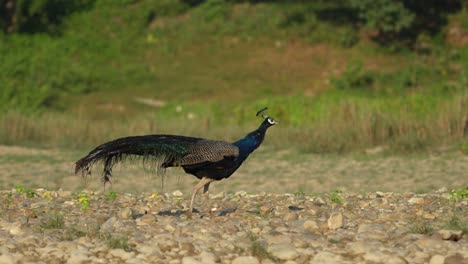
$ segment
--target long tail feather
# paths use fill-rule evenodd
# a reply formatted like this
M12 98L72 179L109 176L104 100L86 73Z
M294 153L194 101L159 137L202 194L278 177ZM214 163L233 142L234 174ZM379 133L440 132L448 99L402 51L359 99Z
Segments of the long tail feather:
M137 136L120 138L103 144L97 147L84 157L79 160L75 163L75 174L82 172L82 176L91 174L92 166L97 162L104 162L103 179L104 182L108 182L112 172L112 167L117 163L131 157L143 157L144 160L149 160L156 161L158 168L164 168L165 164L172 163L187 155L189 147L202 139L198 138L170 135L149 135L145 136Z

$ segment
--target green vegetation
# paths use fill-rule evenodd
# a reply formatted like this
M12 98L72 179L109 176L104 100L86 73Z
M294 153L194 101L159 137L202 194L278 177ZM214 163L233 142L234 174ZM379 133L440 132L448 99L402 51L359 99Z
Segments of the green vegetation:
M106 199L110 201L114 201L117 197L118 196L117 192L111 191L108 193L107 192Z
M463 200L468 199L468 187L463 188L465 189L453 190L450 193L451 196L450 199L451 202L455 202Z
M37 195L33 190L24 188L23 187L21 184L16 184L15 187L16 191L20 194L24 194L26 197L31 198L35 197Z
M410 226L410 232L416 234L432 235L434 231L434 229L432 226L432 225L427 222L423 221L416 221L415 223Z
M336 190L331 193L330 193L329 197L330 201L331 201L337 204L341 204L345 201L344 200L342 196L341 197L342 191L338 190Z
M31 144L43 146L75 147L86 148L120 136L153 133L173 133L233 140L255 127L259 121L252 116L260 107L269 106L272 115L282 123L270 133L268 143L278 148L295 147L307 152L346 152L384 145L391 151L408 152L424 150L442 145L458 146L467 140L468 126L466 119L468 111L468 48L449 37L449 29L454 25L468 25L468 9L458 1L447 3L425 3L425 9L407 0L353 1L272 1L190 0L136 1L50 0L24 1L16 0L16 10L7 9L3 1L0 5L0 48L2 62L0 66L0 144ZM233 127L226 133L227 124Z
M126 251L131 251L132 249L128 243L128 236L124 235L115 234L101 233L100 236L107 244L109 248L116 249L122 249Z
M456 214L454 214L447 222L444 227L447 229L452 230L461 230L466 234L468 231L468 222L463 220L462 216L460 216Z
M51 215L47 215L44 220L39 224L40 228L45 229L62 229L65 227L65 223L63 215L59 214L49 214Z
M85 211L89 208L90 200L87 194L83 193L79 193L77 197L77 200L80 206L81 210Z

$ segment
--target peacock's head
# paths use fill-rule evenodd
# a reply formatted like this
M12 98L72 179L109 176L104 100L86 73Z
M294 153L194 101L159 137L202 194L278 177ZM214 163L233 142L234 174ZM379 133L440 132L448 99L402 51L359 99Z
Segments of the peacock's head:
M261 126L266 125L267 127L278 124L280 123L273 118L268 116L265 112L268 108L269 107L264 107L264 108L258 111L256 115L256 116L260 116L264 118L264 120Z

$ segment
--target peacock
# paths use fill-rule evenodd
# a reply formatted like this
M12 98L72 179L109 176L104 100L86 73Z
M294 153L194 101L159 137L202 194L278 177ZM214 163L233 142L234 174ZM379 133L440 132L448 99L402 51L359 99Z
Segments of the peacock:
M267 129L271 126L279 123L273 118L266 115L267 106L256 113L256 117L261 115L264 119L258 128L236 142L230 143L222 141L176 135L155 135L133 136L119 138L101 145L92 150L89 154L75 162L75 174L81 172L83 176L91 174L92 166L97 162L104 162L102 180L105 184L110 181L113 166L119 162L132 157L142 157L156 162L158 169L163 170L170 167L182 167L185 172L196 177L200 180L193 190L191 197L190 206L187 215L192 216L194 200L201 187L204 193L208 192L210 183L230 177L242 164L252 152L260 146L264 139Z

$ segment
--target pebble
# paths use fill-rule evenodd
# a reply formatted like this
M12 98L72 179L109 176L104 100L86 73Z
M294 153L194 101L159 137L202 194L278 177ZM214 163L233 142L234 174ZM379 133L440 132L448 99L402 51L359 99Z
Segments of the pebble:
M413 197L407 201L409 202L407 203L412 204L423 204L425 201L426 200L422 197Z
M126 252L125 250L118 248L117 249L113 249L109 251L109 254L115 257L117 257L127 262L134 257L135 254L132 252Z
M258 264L260 263L258 259L256 257L250 256L239 256L241 257L237 257L230 263L233 264Z
M271 255L281 260L291 260L295 259L298 255L298 254L295 248L291 244L287 244L283 243L285 244L274 244L270 246L269 251Z
M133 213L132 209L128 207L127 207L120 209L120 210L118 214L119 218L124 219L130 219L132 217Z
M343 214L339 212L336 212L331 214L327 222L328 224L328 228L332 230L335 230L339 228L343 227L344 223L344 219Z
M461 230L447 230L443 229L445 230L440 230L436 233L440 235L443 240L451 240L456 241L460 240L463 236L463 231Z
M182 264L201 264L203 263L199 261L194 257L190 256L186 256L182 258Z
M179 190L174 191L172 194L174 197L182 197L183 195L183 193Z
M308 263L313 264L327 264L338 263L342 262L342 257L333 253L325 251L323 251L318 253L311 259L312 260Z
M314 221L312 220L308 220L304 222L303 227L306 232L312 233L316 232L319 228L318 224Z
M289 213L285 216L284 220L288 222L297 220L299 217L299 215L295 212L291 212Z
M433 255L430 260L429 263L430 264L444 264L445 260L445 257L441 255Z
M322 206L327 204L326 203L325 200L321 197L316 197L313 201L314 204L318 206Z
M320 203L322 198L298 197L294 195L275 195L266 193L250 194L241 191L236 195L221 193L215 205L216 212L208 214L209 208L200 202L195 206L201 213L194 213L194 219L190 220L177 213L189 203L189 198L182 196L176 199L170 194L159 194L153 199L151 194L144 193L135 195L119 194L114 201L109 201L104 193L87 192L91 206L85 211L81 210L74 195L66 197L59 195L50 200L39 196L31 198L15 193L11 202L0 216L0 263L127 263L131 264L154 263L203 263L266 264L278 262L285 264L314 263L387 263L392 264L425 263L435 264L466 263L468 248L463 232L458 230L437 230L433 235L413 230L415 217L428 222L434 227L446 225L447 216L461 212L467 202L448 203L446 192L425 194L380 192L365 194L342 193L347 202L343 205ZM50 212L60 212L64 217L64 226L57 229L41 227ZM129 238L121 241L122 245L112 242L114 248L110 247L110 238ZM26 210L36 211L37 218L25 217ZM217 213L229 208L237 208L232 212L222 215ZM10 190L0 193L9 194Z

